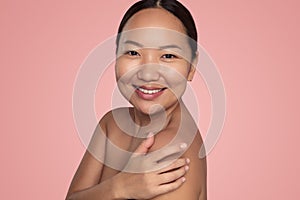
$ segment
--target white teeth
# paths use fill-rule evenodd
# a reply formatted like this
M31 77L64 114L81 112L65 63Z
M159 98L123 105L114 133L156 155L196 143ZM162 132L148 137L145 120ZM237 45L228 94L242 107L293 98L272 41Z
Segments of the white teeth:
M162 89L149 90L141 88L138 87L137 89L142 92L146 94L154 94L161 91Z

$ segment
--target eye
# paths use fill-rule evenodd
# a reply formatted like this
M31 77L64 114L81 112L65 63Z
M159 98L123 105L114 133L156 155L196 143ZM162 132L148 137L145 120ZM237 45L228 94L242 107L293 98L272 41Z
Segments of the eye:
M139 56L140 55L137 51L131 50L132 51L128 51L124 54L131 56Z
M167 59L172 59L177 58L177 56L172 54L164 54L162 57L162 58Z

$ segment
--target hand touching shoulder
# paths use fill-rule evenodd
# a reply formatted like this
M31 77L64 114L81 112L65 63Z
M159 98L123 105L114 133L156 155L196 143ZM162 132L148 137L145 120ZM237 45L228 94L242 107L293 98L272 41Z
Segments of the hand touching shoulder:
M199 132L199 130L192 143L185 153L181 156L190 159L189 170L184 176L186 180L184 184L179 188L171 192L158 196L151 200L183 200L181 199L190 200L207 200L206 187L206 158L200 159L198 156L200 148L203 143Z

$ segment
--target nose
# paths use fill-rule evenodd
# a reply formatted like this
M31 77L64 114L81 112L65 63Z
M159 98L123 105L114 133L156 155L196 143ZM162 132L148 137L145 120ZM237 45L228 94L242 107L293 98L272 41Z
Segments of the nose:
M147 65L142 65L137 73L138 80L139 79L148 82L155 81L159 80L160 75L159 74L159 68L158 64L145 64Z
M153 55L149 52L146 53L148 54L144 54L140 68L137 73L138 80L139 79L148 82L152 81L156 81L160 78L159 69L159 65L158 60L156 60L154 55Z

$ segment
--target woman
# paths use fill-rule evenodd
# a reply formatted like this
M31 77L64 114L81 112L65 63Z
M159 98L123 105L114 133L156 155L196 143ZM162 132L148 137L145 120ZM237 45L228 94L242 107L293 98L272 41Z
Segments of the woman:
M191 116L181 98L185 90L187 81L191 81L194 75L197 61L197 45L192 41L197 41L197 33L193 19L188 10L176 0L144 0L136 3L126 12L119 27L117 41L117 57L115 69L119 89L123 96L134 106L130 108L121 108L113 110L105 115L99 122L89 146L73 179L66 199L175 199L202 200L206 199L206 160L197 158L202 142L200 134ZM119 154L116 147L124 151L133 152L133 154L127 155Z

